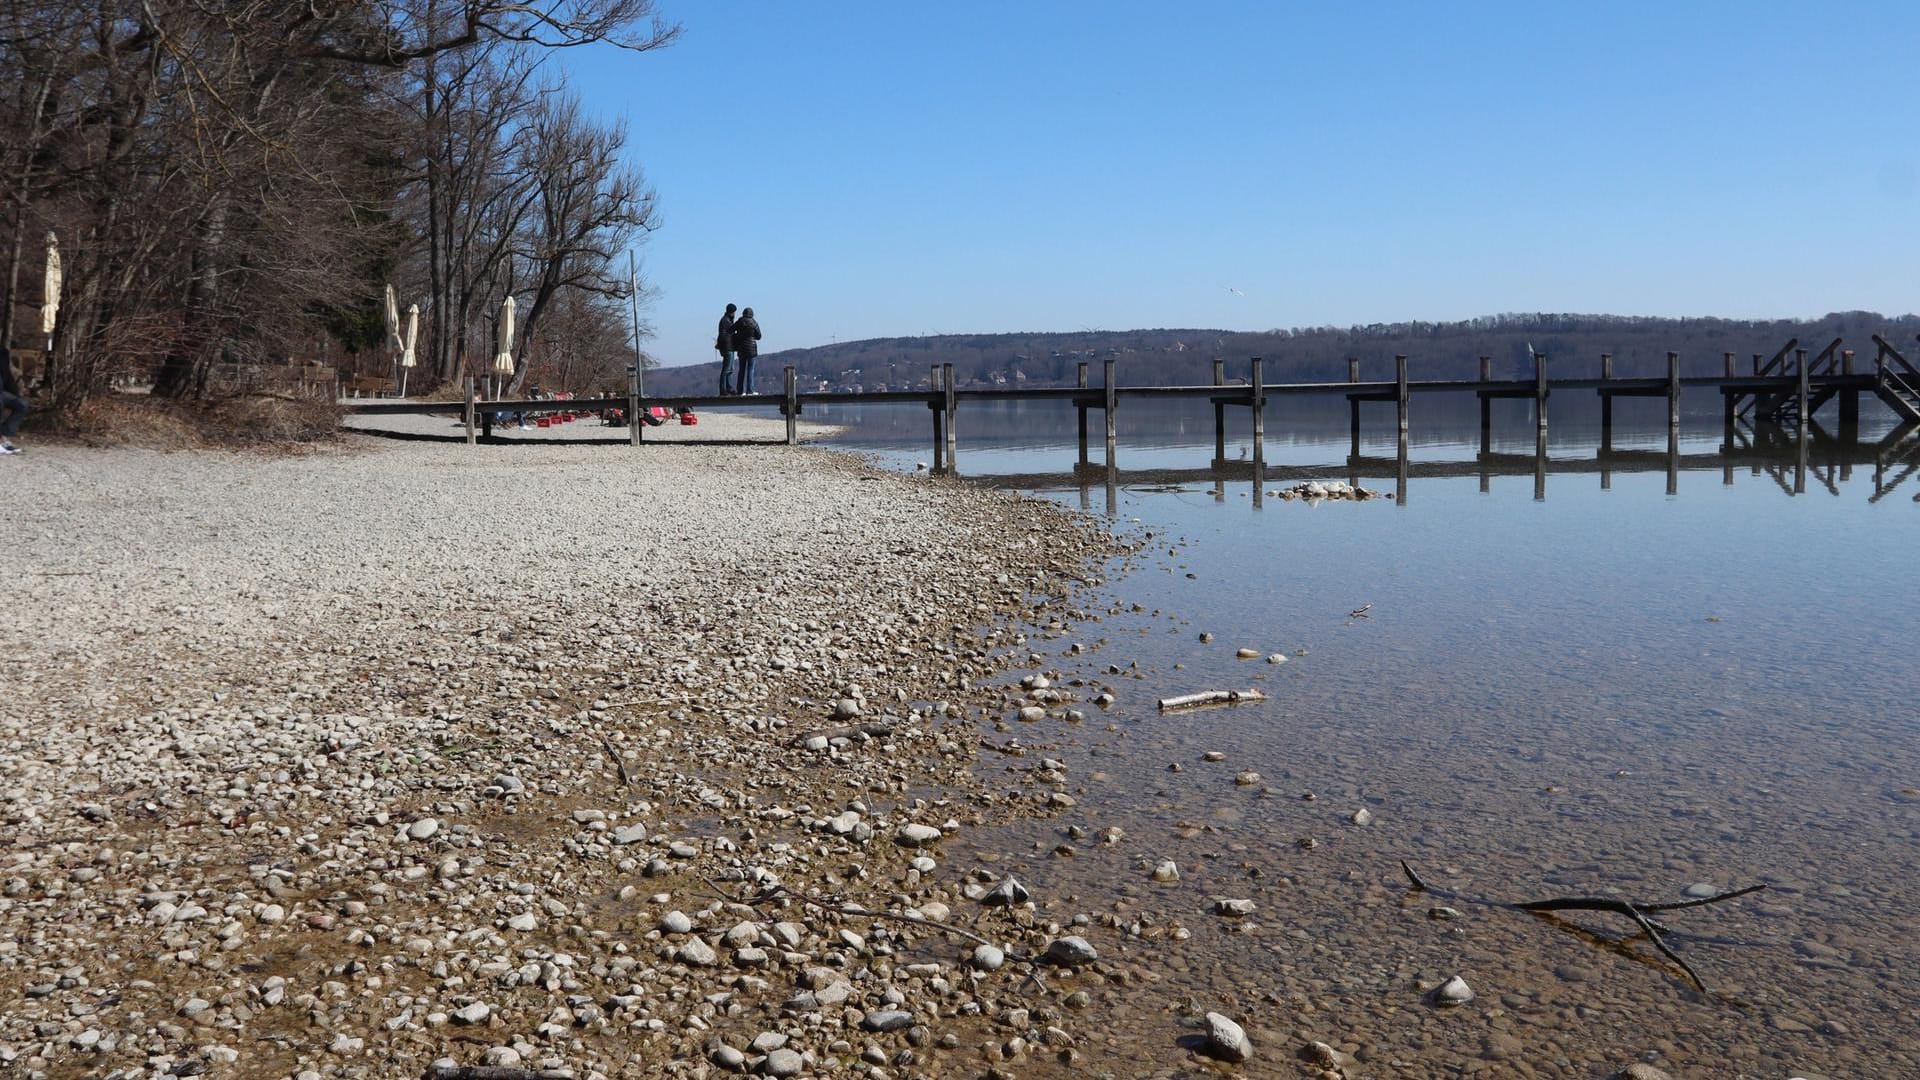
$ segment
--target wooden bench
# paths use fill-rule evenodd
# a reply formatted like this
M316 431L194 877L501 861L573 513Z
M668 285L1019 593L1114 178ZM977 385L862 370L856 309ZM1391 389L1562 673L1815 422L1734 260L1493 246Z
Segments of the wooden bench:
M346 396L353 397L369 396L376 397L395 396L395 384L392 378L368 375L353 375L346 380L342 390Z

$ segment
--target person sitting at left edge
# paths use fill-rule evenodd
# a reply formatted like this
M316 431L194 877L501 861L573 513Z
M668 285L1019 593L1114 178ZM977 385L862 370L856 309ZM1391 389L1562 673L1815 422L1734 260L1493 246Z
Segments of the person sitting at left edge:
M13 366L11 351L4 345L0 345L0 455L25 452L11 441L17 433L27 411L27 403L22 392L19 374Z

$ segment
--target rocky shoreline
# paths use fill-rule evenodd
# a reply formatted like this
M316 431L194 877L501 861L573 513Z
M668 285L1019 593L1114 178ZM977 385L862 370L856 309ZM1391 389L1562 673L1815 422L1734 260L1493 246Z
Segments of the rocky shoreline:
M1073 1068L1100 995L1151 975L1096 957L1104 928L1088 915L1045 917L1015 884L942 860L942 840L955 832L1072 806L1062 774L1016 799L975 779L975 755L1008 695L1062 718L1104 688L1005 683L1009 663L1030 663L1022 632L1060 636L1079 619L1074 596L1118 549L1109 534L1048 504L951 482L893 475L846 456L785 447L473 448L354 440L346 449L293 458L41 447L13 473L0 545L23 574L0 624L0 821L7 825L0 905L0 1064L20 1076L270 1077L762 1075L937 1076Z

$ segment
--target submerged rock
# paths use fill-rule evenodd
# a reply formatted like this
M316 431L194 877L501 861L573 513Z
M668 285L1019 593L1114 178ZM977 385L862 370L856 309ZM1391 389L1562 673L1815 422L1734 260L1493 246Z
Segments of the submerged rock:
M1016 878L1008 876L982 897L982 903L986 906L1012 906L1028 902L1031 898L1028 890Z
M1084 938L1077 936L1068 936L1051 941L1042 957L1043 962L1056 966L1067 967L1078 967L1094 962L1098 957L1096 950Z

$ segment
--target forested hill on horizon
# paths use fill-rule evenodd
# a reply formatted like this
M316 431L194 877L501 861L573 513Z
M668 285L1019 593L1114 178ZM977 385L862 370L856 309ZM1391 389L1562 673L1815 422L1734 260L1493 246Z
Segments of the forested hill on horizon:
M1346 381L1348 356L1360 358L1362 379L1391 379L1393 355L1406 354L1414 379L1471 378L1478 374L1478 356L1490 356L1494 378L1531 377L1528 345L1547 354L1555 377L1598 376L1601 353L1611 353L1618 377L1665 375L1667 351L1679 352L1684 375L1706 375L1723 371L1723 353L1734 352L1740 371L1748 370L1754 352L1769 358L1792 338L1815 354L1838 336L1857 352L1857 370L1871 370L1874 348L1870 335L1878 333L1911 358L1919 351L1920 316L1851 311L1809 320L1749 320L1562 314L1506 314L1453 322L1418 322L1246 332L1194 329L969 334L869 339L763 353L756 362L756 384L761 393L779 392L782 367L795 364L801 389L875 390L924 388L932 365L952 362L959 386L1072 386L1078 361L1089 362L1091 383L1098 385L1103 359L1114 357L1121 385L1193 385L1211 381L1211 360L1225 359L1230 379L1245 377L1248 357L1261 356L1268 382ZM717 383L716 362L649 370L649 394L711 394Z

